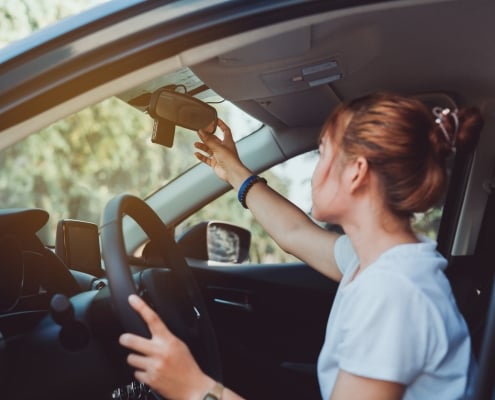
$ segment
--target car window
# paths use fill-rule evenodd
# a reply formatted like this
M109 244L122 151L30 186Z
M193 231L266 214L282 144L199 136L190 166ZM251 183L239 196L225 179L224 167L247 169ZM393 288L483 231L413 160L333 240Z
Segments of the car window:
M204 221L210 221L214 220L225 221L236 224L247 229L251 232L251 244L249 256L249 262L254 263L272 263L296 261L296 259L288 254L282 251L257 222L249 211L245 209L239 204L236 194L232 189L220 197L210 203L184 221L176 227L176 235L179 236L197 223ZM268 171L262 174L267 180L271 186L275 188L285 195L287 195L289 186L287 182L272 171Z
M103 207L112 197L120 193L129 193L145 198L198 162L194 155L193 142L197 140L196 132L177 127L173 147L168 148L152 143L153 121L148 115L117 98L110 98L63 119L0 152L0 187L3 208L42 208L50 213L50 221L39 233L41 240L48 245L54 244L57 221L63 218L83 220L99 224ZM232 104L211 93L208 99L216 99L213 105L226 122L234 127L236 140L258 129L261 125Z
M251 245L249 257L249 262L255 264L264 264L294 262L300 261L295 257L283 251L269 236L266 232L256 221L250 212L246 210L238 203L237 194L231 190L201 209L177 226L176 233L180 235L199 222L216 220L225 221L239 225L251 231ZM319 156L316 151L310 151L271 168L260 175L266 178L270 186L285 196L311 217L311 176ZM419 213L414 216L413 223L413 228L417 234L426 236L434 240L437 238L438 231L443 209L442 204L425 213ZM340 227L330 224L314 221L327 229L341 231Z
M249 257L249 263L261 264L295 262L300 261L293 256L281 250L256 221L250 212L240 205L237 198L237 194L230 190L222 196L213 201L177 226L175 234L179 235L199 222L215 220L227 221L241 226L251 231L251 245ZM312 151L273 167L261 175L266 178L270 186L284 195L309 214L311 209L311 187L310 178L317 160L317 155Z

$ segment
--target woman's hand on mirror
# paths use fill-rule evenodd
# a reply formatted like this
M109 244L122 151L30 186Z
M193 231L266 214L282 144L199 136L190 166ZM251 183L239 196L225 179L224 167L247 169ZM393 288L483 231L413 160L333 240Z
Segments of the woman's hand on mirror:
M195 156L204 163L210 166L219 178L226 181L235 186L236 181L241 180L250 174L246 167L242 163L239 157L237 150L230 128L220 119L218 119L218 124L223 134L223 139L211 134L208 134L201 130L197 133L202 142L197 142L193 145L202 152L195 152ZM239 174L242 177L238 178Z

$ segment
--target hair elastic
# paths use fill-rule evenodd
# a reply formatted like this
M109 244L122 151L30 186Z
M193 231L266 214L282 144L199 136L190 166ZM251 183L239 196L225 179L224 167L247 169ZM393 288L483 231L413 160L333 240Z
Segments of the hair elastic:
M251 175L243 182L239 189L238 194L238 199L242 206L247 209L246 198L247 195L252 186L258 182L262 182L266 184L267 180L264 178L257 175Z
M456 137L458 132L459 127L458 110L456 109L452 110L448 108L434 107L432 110L432 112L436 118L435 122L440 128L448 144L451 146L452 150L455 150L456 141ZM446 127L444 122L446 118L450 116L454 123L454 131L452 135L453 136L449 135Z

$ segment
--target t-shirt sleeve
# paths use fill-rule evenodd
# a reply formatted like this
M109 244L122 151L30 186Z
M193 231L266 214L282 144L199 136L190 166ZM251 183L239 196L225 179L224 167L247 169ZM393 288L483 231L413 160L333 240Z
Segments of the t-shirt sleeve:
M347 270L357 265L358 261L357 256L352 246L352 243L347 235L341 235L336 241L334 247L334 254L337 265L343 276Z
M425 298L420 291L409 282L399 277L391 276L386 273L373 273L353 283L352 290L347 290L345 296L352 296L343 303L341 326L343 339L337 347L337 356L340 369L359 376L401 383L407 385L411 383L424 368L428 358L430 344L428 323L429 315L429 307Z

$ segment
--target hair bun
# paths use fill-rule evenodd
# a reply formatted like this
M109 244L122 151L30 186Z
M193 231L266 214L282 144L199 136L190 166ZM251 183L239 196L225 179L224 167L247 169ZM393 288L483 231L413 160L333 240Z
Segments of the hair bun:
M349 159L361 156L365 158L382 184L383 199L387 208L397 215L403 217L411 217L413 213L426 211L437 204L445 191L447 180L446 157L454 151L458 153L471 151L477 142L483 123L479 110L475 108L466 108L456 109L456 105L450 101L441 107L433 108L433 104L418 98L379 92L343 103L333 112L327 121L323 131Z
M433 128L430 134L430 140L436 153L441 157L446 157L453 152L462 153L466 154L471 151L476 147L479 137L480 132L483 126L484 122L479 109L474 107L457 109L452 110L448 108L433 107L432 111L434 120Z
M484 121L478 108L472 107L468 108L462 108L458 111L459 127L456 138L456 150L459 152L466 153L474 150L478 142L480 134L484 124Z

